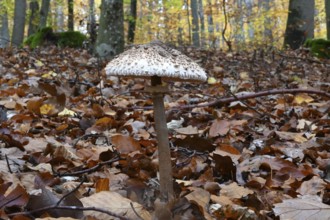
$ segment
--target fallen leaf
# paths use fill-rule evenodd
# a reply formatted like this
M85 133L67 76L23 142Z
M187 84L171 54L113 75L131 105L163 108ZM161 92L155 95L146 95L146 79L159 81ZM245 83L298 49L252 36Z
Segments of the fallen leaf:
M81 200L85 208L86 207L95 207L107 210L121 216L131 219L139 219L139 217L145 220L151 220L151 216L149 212L145 210L143 206L126 198L115 192L109 191L101 191L90 196L82 198ZM84 214L92 216L98 219L106 220L110 220L114 219L113 217L108 215L104 213L92 211L85 211Z
M298 143L302 143L308 141L307 139L303 137L303 133L286 132L276 131L275 132L278 136L279 137L283 140L292 141L294 141Z
M221 186L220 194L228 197L232 199L239 199L248 195L255 193L253 191L242 186L240 186L235 182L232 183L228 185L221 185L220 188Z
M119 153L129 153L135 151L142 149L141 148L140 144L133 138L132 137L119 134L120 135L115 135L111 137L111 140L114 146L115 146Z
M322 203L321 198L317 196L303 196L303 197L285 200L281 203L275 204L273 210L276 216L278 216L282 219L299 220L318 220L329 219L330 206Z
M194 203L199 205L199 206L203 211L204 217L207 219L212 219L210 215L208 214L208 210L210 199L210 193L203 189L194 187L189 188L193 190L193 191L187 195L185 197L190 201Z
M314 101L314 99L308 95L303 93L304 94L299 94L294 97L294 103L299 105L303 103L309 103L313 101Z
M301 194L302 195L316 195L318 194L326 187L327 183L319 177L317 176L313 176L313 178L307 181L304 181L298 189L297 192Z

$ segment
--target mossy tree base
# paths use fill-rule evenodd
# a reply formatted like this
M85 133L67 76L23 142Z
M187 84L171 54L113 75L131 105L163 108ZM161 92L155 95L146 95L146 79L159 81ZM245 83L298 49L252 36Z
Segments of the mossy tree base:
M65 47L80 48L82 47L84 42L87 38L85 35L79 32L75 31L57 32L53 32L52 28L50 27L46 27L41 29L36 33L32 35L25 40L24 44L30 46L31 48L35 48L46 44L54 44L61 47Z
M304 46L310 48L312 54L317 57L321 58L325 58L330 59L330 40L322 39L309 39L305 42Z

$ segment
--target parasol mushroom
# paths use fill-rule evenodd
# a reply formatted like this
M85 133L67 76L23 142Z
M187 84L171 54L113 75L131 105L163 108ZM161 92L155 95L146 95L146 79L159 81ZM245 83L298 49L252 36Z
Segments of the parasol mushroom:
M151 93L154 105L154 114L155 126L158 144L159 170L161 199L166 202L174 198L173 185L172 170L170 150L168 136L168 132L165 115L164 100L164 94L168 92L168 88L162 85L162 79L166 79L168 81L205 81L207 78L206 74L200 66L192 60L177 50L169 47L159 41L154 41L148 44L134 46L120 54L107 64L105 71L107 75L136 77L151 78L151 86L144 88L147 92Z

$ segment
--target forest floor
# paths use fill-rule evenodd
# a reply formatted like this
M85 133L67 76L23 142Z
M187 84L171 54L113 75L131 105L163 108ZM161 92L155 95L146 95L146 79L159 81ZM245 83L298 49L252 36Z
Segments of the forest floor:
M330 210L330 61L311 57L306 50L287 51L257 50L253 52L229 52L183 48L183 52L196 61L207 71L209 79L206 83L169 82L171 93L165 97L173 166L173 174L176 180L175 189L178 199L169 206L175 219L280 219L328 219ZM157 204L158 189L157 172L157 144L155 135L151 97L143 91L146 84L144 80L127 78L105 77L104 68L105 62L93 58L85 51L50 46L31 51L27 49L0 49L0 217L4 219L11 217L22 219L61 217L81 218L88 215L90 219L111 219L115 216L122 219L151 219ZM303 89L304 93L284 93L237 100L241 96L275 89ZM324 93L309 93L316 90ZM221 100L233 98L226 102Z

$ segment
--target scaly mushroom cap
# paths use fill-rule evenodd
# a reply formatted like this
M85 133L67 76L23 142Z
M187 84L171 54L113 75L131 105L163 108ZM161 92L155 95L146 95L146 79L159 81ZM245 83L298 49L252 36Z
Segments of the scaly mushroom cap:
M195 62L177 50L170 48L158 41L143 45L136 45L120 54L107 64L105 70L107 75L142 77L146 77L157 76L175 81L181 80L194 81L205 81L207 78L205 71Z

